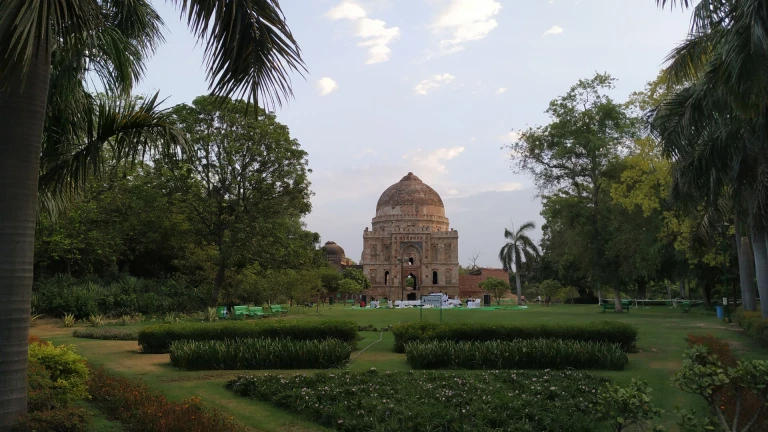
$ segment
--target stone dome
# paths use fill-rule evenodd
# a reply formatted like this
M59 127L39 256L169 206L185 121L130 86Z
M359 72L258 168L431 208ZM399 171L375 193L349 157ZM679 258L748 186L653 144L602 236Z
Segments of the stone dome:
M345 253L342 247L341 247L332 241L328 241L322 248L324 255L335 255L345 257Z
M377 215L382 216L390 213L393 208L399 213L404 214L429 214L437 216L445 216L444 206L441 198L435 190L423 182L411 172L410 172L397 183L391 186L384 191L378 201L377 206Z

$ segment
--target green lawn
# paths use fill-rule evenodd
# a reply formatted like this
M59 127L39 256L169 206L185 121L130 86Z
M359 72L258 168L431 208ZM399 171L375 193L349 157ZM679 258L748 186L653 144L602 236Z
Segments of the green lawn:
M673 386L670 378L680 368L687 334L710 334L730 341L735 356L744 359L768 358L765 351L733 325L722 323L715 318L701 313L683 314L679 308L655 307L648 309L632 308L630 313L600 313L598 306L564 305L545 307L535 305L526 310L442 310L442 322L533 323L539 322L580 323L604 319L624 321L639 327L639 353L631 354L629 366L622 372L593 372L625 383L634 378L646 379L654 389L652 395L655 404L669 412L663 419L666 426L674 430L672 411L676 405L687 408L704 408L698 398L684 393ZM49 324L41 324L31 330L33 334L46 338L57 344L74 344L79 352L90 360L121 374L137 376L175 400L197 396L210 406L223 410L254 430L273 431L305 431L322 429L297 417L291 413L275 409L264 403L236 397L222 388L227 380L245 372L214 371L190 372L177 370L168 365L168 354L151 355L140 354L135 342L89 340L72 338L70 329L65 329ZM405 355L392 352L393 336L388 332L362 332L363 339L359 344L360 351L353 353L349 370L358 371L375 367L380 370L409 370ZM371 310L354 310L338 306L326 307L319 312L294 309L288 316L278 319L309 319L342 318L355 320L360 325L371 325L380 328L400 322L420 320L419 309ZM424 310L420 319L439 322L441 313L437 310ZM145 322L130 327L138 327L153 322Z

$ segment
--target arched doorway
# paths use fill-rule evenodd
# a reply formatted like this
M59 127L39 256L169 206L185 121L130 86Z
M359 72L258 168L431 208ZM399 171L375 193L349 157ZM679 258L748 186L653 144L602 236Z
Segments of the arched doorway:
M385 285L389 285L389 276L390 272L389 271L385 271L384 276L384 283Z
M438 285L438 273L437 271L433 271L432 274L432 284L434 285Z

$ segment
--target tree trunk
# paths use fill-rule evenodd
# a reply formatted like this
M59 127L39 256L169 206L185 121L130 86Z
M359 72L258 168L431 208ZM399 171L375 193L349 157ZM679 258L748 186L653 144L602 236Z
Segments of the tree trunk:
M758 290L761 302L761 312L763 318L768 318L768 249L766 249L766 236L762 233L757 234L752 231L752 243L754 256Z
M745 310L752 311L756 311L755 274L755 262L750 243L749 238L745 236L740 236L739 243L739 269L742 300L742 305ZM742 266L742 259L744 263Z
M685 298L685 284L684 280L680 280L679 283L679 294L680 298Z
M617 287L614 288L614 293L615 309L618 313L622 311L621 294L620 289Z
M703 286L703 290L704 300L706 306L709 307L711 306L711 296L714 283L710 282L704 282ZM701 282L697 282L697 286L698 284L700 287ZM726 295L727 297L727 292Z
M666 280L666 283L668 295L668 300L670 300L672 299L671 292L671 282L668 280Z
M648 284L646 280L640 280L637 282L638 288L638 298L641 299L645 300L647 295L647 286Z
M520 271L521 265L519 261L516 264L516 269L515 274L516 282L517 304L518 306L522 305L521 301L522 291L521 286Z
M28 336L30 321L31 295L33 276L33 259L36 217L39 164L49 82L50 58L47 47L42 43L31 60L25 80L19 73L9 73L0 79L0 182L0 296L3 302L3 310L0 314L0 431L6 429L27 411L27 382Z
M214 287L211 296L209 300L211 306L214 307L217 305L223 284L224 285L226 268L225 264L222 259L219 265L216 276L214 282Z

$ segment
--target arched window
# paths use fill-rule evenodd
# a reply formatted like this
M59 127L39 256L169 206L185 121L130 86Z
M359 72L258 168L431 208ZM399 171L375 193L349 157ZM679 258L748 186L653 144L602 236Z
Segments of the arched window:
M409 265L413 265L414 264L414 260L413 257L410 257L408 260Z
M389 271L385 271L384 276L384 283L385 285L389 285L389 276L390 272Z
M438 283L438 273L437 271L433 271L432 274L432 283L433 285L437 285Z

